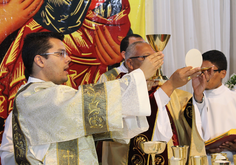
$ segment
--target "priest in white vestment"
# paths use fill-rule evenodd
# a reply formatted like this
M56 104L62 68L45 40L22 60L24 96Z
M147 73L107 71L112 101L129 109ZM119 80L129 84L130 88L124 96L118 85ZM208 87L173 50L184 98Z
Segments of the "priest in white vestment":
M211 50L203 54L203 62L202 67L209 67L213 66L212 71L213 76L209 79L210 78L203 79L197 78L193 79L193 83L195 103L197 106L201 115L202 124L204 129L204 135L207 140L214 138L230 130L236 128L236 122L235 118L236 114L236 92L229 89L222 83L222 79L225 77L227 68L227 61L225 56L222 52L215 50ZM210 154L217 152L226 152L228 157L233 165L233 156L236 152L236 138L235 141L223 144L217 148L207 151L210 163ZM205 80L205 86L199 86L198 83ZM205 75L209 74L210 70L204 72Z
M80 86L78 90L72 88L64 85L60 85L68 80L68 70L71 59L67 54L63 41L64 35L51 32L40 32L38 33L32 33L26 36L22 52L22 58L27 72L30 76L27 83L20 88L15 98L13 111L6 120L6 124L2 142L0 149L1 161L2 165L27 164L78 164L83 165L94 164L98 164L94 142L94 137L105 138L109 137L115 141L123 143L128 143L130 138L148 129L148 125L146 120L146 116L150 115L150 108L147 90L146 79L150 78L161 65L163 61L163 55L160 53L156 53L147 58L141 67L120 80L94 85L90 84ZM111 132L107 137L101 133Z

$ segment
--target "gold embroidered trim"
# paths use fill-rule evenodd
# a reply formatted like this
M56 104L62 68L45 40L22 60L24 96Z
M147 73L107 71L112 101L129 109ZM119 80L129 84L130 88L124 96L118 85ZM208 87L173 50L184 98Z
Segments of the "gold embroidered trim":
M28 88L32 83L30 83L24 87L20 90L18 92L16 95L14 102L13 108L12 121L12 127L14 151L15 159L18 165L30 165L29 161L27 159L27 143L25 137L25 136L22 131L21 128L18 118L18 110L16 104L16 99L19 93L20 93Z
M99 84L92 84L84 85L82 86L83 100L83 108L84 126L87 135L97 133L107 132L108 130L106 117L107 107L106 99L105 84L103 83Z
M136 151L136 153L132 155L131 160L132 164L143 165L141 164L146 164L147 162L146 158L145 157L145 153L143 153L140 147L140 143L142 142L149 141L148 137L147 136L143 134L139 134L138 136L134 137L133 142L134 143L133 146L132 150L135 151Z
M114 68L106 72L105 73L106 78L107 76L107 81L114 80L116 79L119 74L118 73L116 69Z

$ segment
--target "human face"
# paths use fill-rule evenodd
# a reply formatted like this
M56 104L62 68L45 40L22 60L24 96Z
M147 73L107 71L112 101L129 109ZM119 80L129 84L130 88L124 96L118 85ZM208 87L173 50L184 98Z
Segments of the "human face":
M54 38L50 38L49 41L52 46L47 52L48 53L53 53L51 54L49 54L47 60L45 57L44 62L43 72L45 79L45 81L51 81L56 84L60 84L65 83L68 79L68 74L69 64L71 61L70 57L68 56L63 57L58 54L57 53L53 54L54 52L66 51L65 47L62 41L58 39Z
M136 53L130 57L146 56L150 55L155 53L155 52L149 44L145 43L140 43L136 45ZM129 63L128 68L128 69L130 72L134 70L139 68L142 64L144 60L144 58L130 58L126 61Z
M215 71L219 69L215 66L213 68L213 70L215 70L212 77L208 82L206 87L206 91L207 90L215 89L222 85L222 80L225 76L226 75L226 71L225 70L217 71ZM214 65L214 64L213 64L209 61L203 61L202 66L203 67L210 67Z

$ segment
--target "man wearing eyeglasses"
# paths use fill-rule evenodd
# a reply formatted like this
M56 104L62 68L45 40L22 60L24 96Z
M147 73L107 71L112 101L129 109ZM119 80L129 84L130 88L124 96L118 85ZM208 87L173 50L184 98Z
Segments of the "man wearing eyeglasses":
M135 164L139 164L148 165L152 162L150 157L140 149L140 142L151 141L164 141L168 143L165 151L160 155L155 155L155 160L156 164L168 164L168 159L172 157L172 152L167 152L171 150L170 146L185 145L190 145L190 142L198 140L198 150L197 150L194 142L190 148L191 154L198 155L204 155L205 153L204 143L199 135L196 131L191 132L191 128L183 117L185 109L192 109L191 105L191 94L187 92L177 89L177 88L186 84L189 80L188 76L194 77L199 75L200 68L185 67L178 70L171 75L170 79L166 81L162 86L158 86L158 82L149 80L151 86L149 92L149 97L152 111L151 116L147 117L149 125L148 131L142 133L132 138L129 145L120 145L115 142L104 142L103 147L103 155L102 164L107 165L111 164L115 165L126 164L130 165ZM127 49L125 55L125 62L129 73L131 73L143 64L144 60L156 52L153 50L149 44L143 41L139 41L131 44ZM191 126L196 129L195 121ZM189 136L194 136L191 141ZM190 111L189 116L193 115Z
M229 89L221 82L226 75L227 69L227 60L224 54L217 50L211 50L206 52L202 55L203 59L202 67L211 67L213 68L203 72L203 76L200 76L192 80L194 92L194 100L200 112L202 119L205 137L209 138L207 140L214 138L230 130L236 128L236 122L235 118L236 112L236 92ZM236 138L234 141L225 143L214 149L210 149L206 151L209 153L218 153L223 151L227 153L229 159L233 164L233 155L236 151ZM211 78L204 77L209 74L213 74Z
M142 66L134 72L129 74L122 79L106 83L82 85L77 90L65 85L60 85L68 81L68 71L71 58L67 55L65 46L62 41L64 37L62 34L50 32L29 33L24 40L24 44L22 50L22 57L26 70L30 76L27 83L20 88L16 95L14 103L13 109L6 121L3 139L0 149L1 161L2 165L27 164L58 164L62 165L73 164L95 165L98 164L94 142L94 138L98 138L102 139L111 138L124 143L128 143L130 138L148 129L146 118L151 113L146 86L146 79L150 78L155 71L163 62L163 56L156 53L146 58ZM112 137L101 134L111 132ZM124 106L128 102L133 106Z

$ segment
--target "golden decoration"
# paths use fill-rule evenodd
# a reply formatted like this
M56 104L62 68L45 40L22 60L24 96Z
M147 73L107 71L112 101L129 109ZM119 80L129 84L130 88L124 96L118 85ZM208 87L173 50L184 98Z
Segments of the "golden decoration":
M106 132L109 131L107 127L106 118L107 109L106 102L106 96L104 92L105 92L105 86L102 82L101 84L92 84L84 85L82 86L83 100L84 117L85 123L84 125L87 132L87 134L100 133Z

